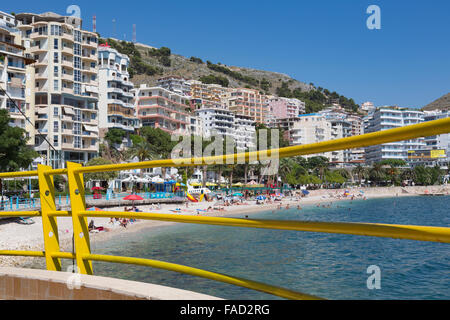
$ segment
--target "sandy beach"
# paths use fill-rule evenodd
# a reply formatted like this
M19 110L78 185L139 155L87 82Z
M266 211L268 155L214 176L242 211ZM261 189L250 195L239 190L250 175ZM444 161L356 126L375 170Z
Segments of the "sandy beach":
M325 202L333 202L353 199L358 200L391 197L417 196L423 194L449 194L450 186L441 186L419 187L414 187L355 188L349 189L351 195L344 197L344 189L326 189L312 190L307 197L300 198L295 196L291 197L285 197L281 203L284 209L287 205L291 208L306 205L312 205ZM139 206L136 202L136 207L143 212L190 215L195 215L223 217L232 215L243 218L247 215L257 212L273 210L279 208L280 202L267 203L258 206L254 201L244 201L244 204L228 206L224 206L222 210L205 211L210 207L214 207L216 201L195 203L189 202L187 208L185 204L163 204L160 209L150 205ZM44 251L41 217L33 218L34 224L28 225L21 224L14 220L0 220L0 250L23 250ZM94 221L95 226L101 226L108 229L108 231L94 232L90 233L91 244L101 241L106 241L115 235L138 231L144 228L151 228L174 223L168 222L145 220L140 220L128 224L126 228L116 223L112 224L109 218L89 218L87 222ZM72 219L59 217L57 219L61 250L70 252L72 248ZM22 266L33 262L33 260L43 258L0 256L0 266ZM124 211L124 207L103 208L104 211Z

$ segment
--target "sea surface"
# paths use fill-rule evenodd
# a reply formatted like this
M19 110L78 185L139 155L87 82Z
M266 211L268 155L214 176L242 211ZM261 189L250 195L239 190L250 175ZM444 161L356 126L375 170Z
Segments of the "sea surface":
M450 244L360 236L290 231L211 226L187 224L177 224L169 226L143 229L135 233L122 233L107 241L94 243L91 249L93 253L155 259L251 279L330 299L450 299ZM362 222L437 226L450 227L450 196L432 197L422 196L334 202L329 209L308 204L301 209L284 209L251 214L250 218L267 219L324 221ZM146 267L98 262L93 262L94 272L98 275L152 283L190 290L228 299L280 299L271 295L202 278ZM380 289L368 289L367 280L374 272L368 273L368 268L373 265L378 266L380 271ZM243 218L245 214L235 215Z

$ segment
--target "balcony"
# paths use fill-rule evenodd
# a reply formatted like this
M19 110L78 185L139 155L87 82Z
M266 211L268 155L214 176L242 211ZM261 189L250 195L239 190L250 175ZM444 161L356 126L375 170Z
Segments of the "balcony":
M82 56L82 60L88 61L97 62L97 55L89 54L83 54Z
M42 66L47 66L48 64L48 59L44 59L36 61L34 65L37 67Z
M73 69L74 67L73 68L73 63L72 61L64 60L61 62L61 66L67 67Z
M72 43L74 42L74 38L73 34L63 33L62 37L61 38L68 41Z
M47 80L48 78L48 73L46 72L42 72L44 73L39 73L35 74L35 79L38 80Z
M43 33L37 32L33 32L35 33L31 33L30 37L33 41L34 40L44 39L48 37L48 33L41 32Z
M46 46L39 46L35 45L37 46L33 46L30 48L33 53L47 52L48 48L47 50Z
M73 74L62 74L61 77L61 79L67 81L72 82L74 81Z
M83 41L82 43L82 47L91 48L93 49L94 48L96 49L98 46L99 45L95 42L87 41Z
M62 53L66 54L74 56L73 55L73 48L65 46L61 51Z

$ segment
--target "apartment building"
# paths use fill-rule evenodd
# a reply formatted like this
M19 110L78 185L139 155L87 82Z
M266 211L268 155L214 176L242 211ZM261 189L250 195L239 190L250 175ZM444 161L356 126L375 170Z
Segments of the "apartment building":
M424 121L424 113L418 110L394 107L382 107L376 109L371 117L368 118L367 128L364 129L367 133L380 131L420 123ZM367 147L365 149L366 163L370 164L381 161L385 159L399 159L408 161L408 151L425 149L426 145L424 138L418 138L405 141L402 141Z
M412 153L408 153L408 162L413 166L419 165L432 166L438 165L444 169L448 169L450 161L450 134L443 134L439 135L436 135L423 138L426 145L425 150L419 150L419 155L421 152L424 156L412 156ZM424 111L424 121L431 121L450 117L450 110L437 110L433 111ZM422 151L428 151L422 153Z
M226 94L224 99L226 105L229 109L237 114L239 114L251 117L255 122L261 123L265 123L269 113L268 106L265 95L261 94L258 90L243 88L239 88L232 90Z
M14 16L8 14L0 11L0 88L6 92L6 94L0 93L0 109L8 109L10 118L10 125L25 129L29 139L28 142L30 145L34 145L34 112L30 109L30 104L26 102L26 66L35 61L25 55L25 47L21 45L20 35L15 27L15 20ZM25 115L30 119L31 124L27 121Z
M21 13L16 15L16 26L20 33L23 45L26 49L26 53L32 56L36 61L27 71L27 92L29 91L35 114L35 128L51 142L52 147L38 134L35 138L35 149L48 164L55 168L61 168L65 166L66 161L84 163L94 157L98 156L98 84L97 51L98 43L97 34L82 29L82 20L77 18L63 16L50 12L41 14Z
M191 86L190 82L186 79L181 77L174 76L171 76L167 77L161 78L157 80L157 86L161 87L168 90L187 97L188 99L191 95Z
M145 84L141 84L139 88L133 89L134 97L134 103L136 107L138 117L142 126L149 126L155 128L159 128L171 134L189 134L190 122L190 114L185 110L191 108L186 103L186 97L163 88L159 87L149 87Z
M305 103L299 99L291 98L278 97L274 97L267 100L268 107L268 111L275 119L290 118L294 118L301 114L305 114Z
M210 137L213 135L217 134L227 138L231 138L234 139L235 129L235 114L223 107L217 106L216 107L206 108L199 109L194 112L196 116L201 119L203 127L203 137Z
M309 114L299 115L298 119L293 122L293 127L291 130L292 141L293 145L302 145L316 143L326 141L332 139L332 126L331 122L326 119L324 115L317 113ZM329 161L332 161L332 154L333 153L329 152L317 154L304 156L305 158L309 158L315 156L323 156L329 159Z
M188 80L187 83L190 87L190 97L191 109L195 110L203 108L211 108L224 105L224 99L227 93L233 89L226 88L221 86L217 84L205 84L200 81L194 80Z
M133 102L134 96L132 91L134 87L133 83L129 81L128 67L130 62L129 56L120 53L106 44L99 46L98 51L99 103L98 101L99 113L99 124L100 138L103 138L109 129L114 128L124 130L125 134L123 142L118 148L131 147L130 134L134 133L135 129L139 128L139 120L136 114L135 106Z
M234 121L234 138L236 143L236 147L238 151L256 150L257 145L256 136L256 132L255 123L251 117L237 114L235 114ZM268 145L272 142L268 141Z

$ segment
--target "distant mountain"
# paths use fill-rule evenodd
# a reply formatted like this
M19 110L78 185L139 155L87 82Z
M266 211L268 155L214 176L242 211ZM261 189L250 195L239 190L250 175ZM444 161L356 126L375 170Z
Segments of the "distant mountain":
M422 109L422 110L426 111L437 110L450 110L450 93L447 94L429 104Z

